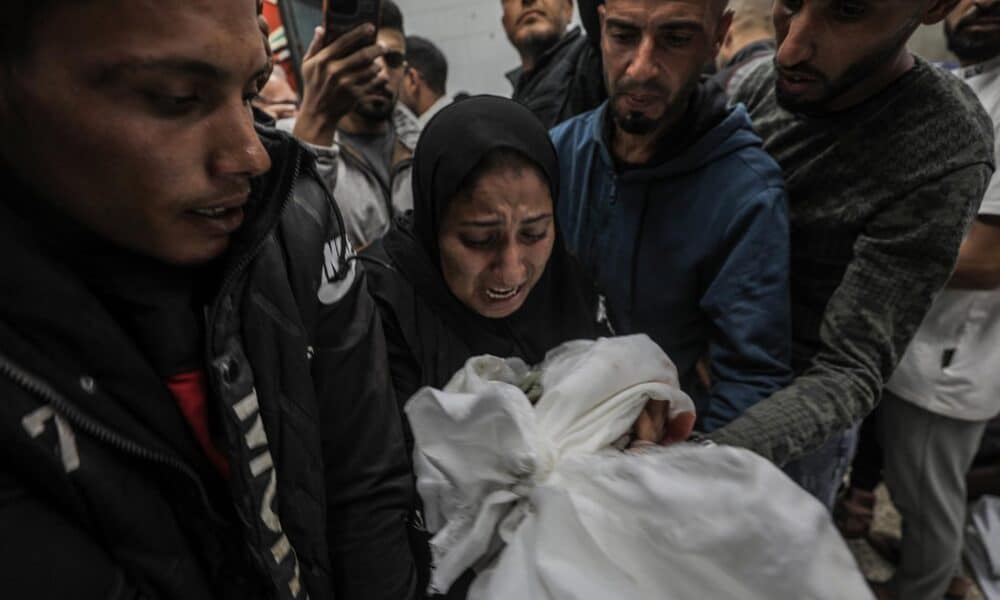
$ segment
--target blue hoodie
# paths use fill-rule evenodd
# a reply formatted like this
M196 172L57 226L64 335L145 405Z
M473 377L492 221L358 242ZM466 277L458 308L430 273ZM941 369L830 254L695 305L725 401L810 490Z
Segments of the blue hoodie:
M618 172L604 138L605 105L567 121L550 131L560 159L561 189L558 216L568 246L606 293L611 319L618 333L646 333L666 351L678 368L683 386L695 400L699 413L699 429L709 432L728 424L751 406L790 383L791 322L789 296L789 233L785 191L781 169L763 149L743 106L738 105L683 152L661 164ZM697 390L695 368L698 359L708 354L712 382L711 393Z

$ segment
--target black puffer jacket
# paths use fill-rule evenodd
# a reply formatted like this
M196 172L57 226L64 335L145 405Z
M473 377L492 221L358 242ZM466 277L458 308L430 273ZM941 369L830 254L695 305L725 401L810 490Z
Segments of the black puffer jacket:
M311 154L287 136L260 131L275 168L256 184L247 219L225 260L224 282L208 314L204 363L211 405L223 433L216 441L229 460L231 475L227 482L213 470L165 386L117 322L72 272L46 254L29 224L0 204L0 366L0 598L155 598L192 600L223 598L401 599L414 593L413 569L403 524L412 494L400 423L391 390L380 323L357 263L349 262L335 208L317 178Z
M603 76L601 54L595 39L583 34L579 28L573 28L562 39L539 58L535 68L527 74L519 67L506 74L514 89L512 98L529 108L542 122L546 128L551 128L568 119L598 107L607 97Z

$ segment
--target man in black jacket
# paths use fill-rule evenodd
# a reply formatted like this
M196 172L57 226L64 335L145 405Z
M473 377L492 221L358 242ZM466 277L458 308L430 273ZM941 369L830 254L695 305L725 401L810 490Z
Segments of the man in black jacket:
M599 28L596 7L602 0L581 0L580 5L581 15L587 34L582 33L577 27L566 30L573 16L573 0L502 0L503 13L502 24L509 40L521 56L522 65L506 74L514 89L512 98L528 107L549 129L572 117L598 107L607 97L604 83L599 42Z
M411 491L399 419L390 389L380 325L360 271L351 260L336 207L318 179L312 156L288 136L254 128L250 103L269 70L252 0L193 0L182 2L8 0L0 30L0 167L5 189L0 211L0 417L0 595L6 598L235 598L392 599L412 597L415 576L403 526Z

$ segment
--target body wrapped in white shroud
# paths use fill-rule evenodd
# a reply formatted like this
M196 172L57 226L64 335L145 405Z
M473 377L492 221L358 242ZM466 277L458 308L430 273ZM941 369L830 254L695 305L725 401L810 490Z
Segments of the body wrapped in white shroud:
M470 599L738 599L742 600L863 599L871 596L854 560L823 507L766 460L746 450L687 443L623 453L616 442L626 435L649 399L669 402L671 415L694 410L690 398L680 390L675 367L658 346L643 335L567 343L549 353L544 363L533 370L516 358L473 357L442 391L424 388L405 406L416 440L414 461L435 559L431 589L444 591L470 566L478 573L470 591Z

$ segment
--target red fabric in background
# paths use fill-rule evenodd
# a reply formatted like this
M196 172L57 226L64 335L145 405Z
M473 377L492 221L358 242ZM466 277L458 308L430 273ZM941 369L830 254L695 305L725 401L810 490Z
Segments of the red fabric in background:
M229 464L227 459L213 443L208 426L207 399L208 397L204 371L199 370L172 376L166 381L166 385L175 398L182 413L190 425L197 440L212 463L225 479L229 479Z

